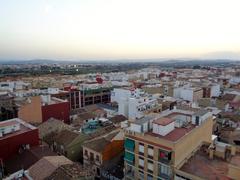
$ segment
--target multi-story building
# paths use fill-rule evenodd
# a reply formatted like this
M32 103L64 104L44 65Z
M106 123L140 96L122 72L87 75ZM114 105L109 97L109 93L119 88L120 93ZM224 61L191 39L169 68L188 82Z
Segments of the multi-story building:
M192 102L196 102L199 99L203 97L203 92L202 88L194 87L176 87L178 88L174 88L173 93L173 97L178 98L180 98L184 100Z
M174 83L172 82L163 82L159 83L155 83L146 85L141 88L146 92L150 94L160 94L166 96L173 96Z
M71 110L80 108L90 105L102 103L109 103L111 98L111 88L109 87L99 86L101 85L94 87L89 86L85 87L84 85L80 87L76 86L72 86L71 88L67 88L68 92L69 90L69 95L63 97L65 98L67 97L70 103L70 108Z
M32 146L36 146L39 144L38 129L35 127L29 124L18 118L14 118L14 119L7 120L2 122L0 122L0 159L4 161L5 160L18 153L21 153L24 149L29 148Z
M22 119L27 122L36 123L41 123L46 121L51 118L53 118L61 120L66 123L69 123L70 119L70 114L69 103L67 100L63 100L58 98L52 97L49 95L45 95L47 96L40 95L42 96L38 96L32 97L27 99L25 103L20 105L18 112L18 117Z
M204 86L203 87L203 98L218 97L219 97L220 93L220 85L218 84L208 84Z
M5 90L13 92L13 91L18 90L28 89L30 87L30 83L26 83L22 81L8 81L4 82L0 82L0 90L4 90L5 92Z
M158 100L152 96L146 93L140 89L119 88L118 88L116 88L112 91L111 100L113 102L117 102L118 104L118 114L121 114L133 120L138 119L142 117L146 114L150 112L160 112L161 110L161 106L162 105L158 104Z
M191 110L182 110L173 108L175 109L164 111L159 115L147 116L137 121L131 123L129 128L125 130L125 179L173 179L175 175L175 169L178 169L204 142L211 142L213 120L212 115L209 111L201 110L195 112Z

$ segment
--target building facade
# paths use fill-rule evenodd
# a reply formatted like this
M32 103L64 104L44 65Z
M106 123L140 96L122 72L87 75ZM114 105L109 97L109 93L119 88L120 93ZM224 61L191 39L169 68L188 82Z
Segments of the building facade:
M212 116L207 113L200 116L193 112L183 111L174 109L174 110L164 112L162 116L150 119L142 123L138 123L126 130L125 149L125 179L173 179L175 176L175 169L178 169L203 142L211 142L212 128Z
M13 119L1 122L0 123L0 159L5 160L18 153L21 153L24 149L39 145L38 129L35 127L29 124L18 118Z

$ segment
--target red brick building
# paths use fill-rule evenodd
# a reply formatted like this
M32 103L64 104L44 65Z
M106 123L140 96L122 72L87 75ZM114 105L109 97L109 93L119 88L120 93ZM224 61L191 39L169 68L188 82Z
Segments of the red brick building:
M25 122L18 118L13 119L1 122L0 123L0 159L4 161L5 160L18 153L20 153L25 149L27 149L33 146L35 146L39 145L38 129L35 127Z

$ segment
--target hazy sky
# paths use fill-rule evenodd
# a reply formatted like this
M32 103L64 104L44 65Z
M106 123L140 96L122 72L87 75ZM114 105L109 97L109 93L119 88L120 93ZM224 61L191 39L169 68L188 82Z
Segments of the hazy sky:
M0 0L0 59L26 59L43 58L66 59L88 59L143 58L209 57L236 58L240 57L240 0Z

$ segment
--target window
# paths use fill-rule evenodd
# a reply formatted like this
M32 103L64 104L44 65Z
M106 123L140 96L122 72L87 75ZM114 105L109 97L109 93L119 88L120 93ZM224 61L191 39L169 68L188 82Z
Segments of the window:
M139 178L140 180L144 180L144 172L141 170L139 170Z
M159 161L165 163L169 163L171 159L171 152L166 151L162 150L159 150Z
M139 166L140 168L144 168L144 159L140 157L139 158Z
M93 161L94 159L94 155L91 151L90 153L90 160Z
M149 158L153 159L154 149L152 146L148 146L148 158Z
M85 150L85 155L88 156L88 152L89 151Z
M133 178L135 173L134 168L133 170L132 166L128 165L126 167L126 176Z
M196 116L196 120L195 124L198 125L199 125L199 116Z
M163 164L159 164L159 176L165 178L166 179L170 179L171 174L171 170L169 166Z
M153 173L154 165L153 166L153 161L148 161L147 167L148 165L148 172Z
M147 180L153 180L153 176L149 174L147 176Z
M143 143L139 143L139 154L144 155L144 144Z
M161 173L163 174L170 175L170 168L168 166L162 165L161 166Z
M97 166L97 170L96 168L97 172L97 175L100 176L100 170Z
M100 161L99 155L96 155L96 161Z

